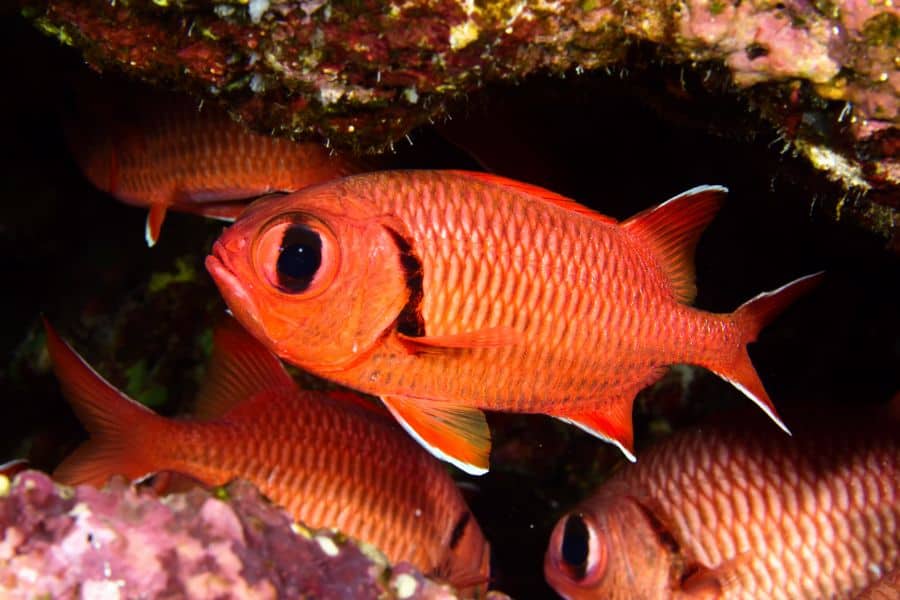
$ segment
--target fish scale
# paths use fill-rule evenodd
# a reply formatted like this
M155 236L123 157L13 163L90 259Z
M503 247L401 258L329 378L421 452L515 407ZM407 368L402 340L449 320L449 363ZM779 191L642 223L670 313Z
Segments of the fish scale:
M293 518L308 526L334 528L378 547L392 563L407 560L426 573L440 576L463 588L486 586L490 551L461 494L444 468L398 429L389 415L355 396L344 402L320 392L299 390L276 358L231 322L216 331L206 390L201 396L199 413L208 419L183 421L163 418L125 397L103 380L48 327L48 348L66 395L93 437L64 461L53 474L61 483L102 485L114 473L135 480L160 471L184 475L208 485L222 485L238 477L251 481L262 493L288 510ZM466 526L456 535L457 525L464 520Z
M711 220L726 190L715 186L700 186L620 223L546 190L492 175L439 171L397 171L352 176L280 198L258 201L216 242L206 264L234 315L257 337L281 357L305 369L355 389L379 396L402 426L434 454L475 475L487 471L490 436L482 410L540 413L558 417L618 446L633 459L632 402L638 391L658 379L670 363L689 363L709 368L738 387L783 428L746 352L746 345L789 303L817 283L819 276L808 276L749 301L730 314L715 314L688 307L694 296L693 249L703 227ZM293 265L310 270L298 289L285 289L280 281L298 269L282 270L296 259L287 233L300 231L319 261Z
M801 598L791 592L792 582L799 581L807 598L814 589L818 597L834 597L847 588L858 589L872 580L865 575L868 561L891 568L899 564L897 522L900 518L900 494L895 483L900 479L900 454L895 443L861 454L843 444L818 444L815 451L831 460L843 456L849 468L831 479L815 476L820 469L798 467L797 462L815 463L815 454L804 452L805 461L796 449L780 439L769 440L764 446L754 445L753 439L715 435L706 430L683 438L679 444L646 456L647 467L619 479L632 489L644 490L674 524L674 532L702 565L718 565L736 558L738 548L754 552L752 564L735 569L741 588L730 590L730 598ZM728 487L712 486L715 481L740 481L746 471L757 473L744 492L752 499L749 508L738 505ZM842 530L844 544L828 544L828 531ZM736 535L729 510L748 532L744 535ZM687 456L700 456L712 462L693 467ZM822 498L847 498L834 507ZM815 577L804 579L803 574L816 573ZM777 579L771 573L782 571Z
M151 209L146 232L148 243L154 244L168 208L232 220L247 201L269 192L288 192L361 170L363 162L335 155L321 144L295 142L251 132L213 104L199 106L189 98L174 95L141 93L135 97L125 96L117 89L115 95L101 92L96 98L84 97L78 112L67 121L67 133L72 151L86 177L97 187L123 202Z
M886 573L900 567L900 425L891 416L855 414L807 423L792 438L770 435L757 421L741 418L676 434L644 453L638 465L618 471L589 498L561 519L552 536L544 564L548 581L566 598L644 599L709 598L810 600L851 598ZM582 558L568 550L581 535L571 521L584 524L587 553Z

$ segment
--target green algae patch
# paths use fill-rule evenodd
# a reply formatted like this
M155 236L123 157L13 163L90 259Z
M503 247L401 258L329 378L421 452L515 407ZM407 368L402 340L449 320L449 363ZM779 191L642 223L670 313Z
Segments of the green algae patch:
M863 36L867 43L877 46L895 46L900 43L900 19L894 14L885 12L870 18L865 22L862 32Z
M152 294L157 293L176 283L192 282L196 280L196 271L186 258L182 257L175 260L175 272L156 273L152 274L148 285L148 291Z

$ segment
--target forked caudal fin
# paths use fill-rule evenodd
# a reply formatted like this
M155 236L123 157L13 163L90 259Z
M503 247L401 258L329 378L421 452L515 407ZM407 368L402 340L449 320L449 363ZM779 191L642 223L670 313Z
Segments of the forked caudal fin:
M63 392L79 419L90 432L91 438L64 460L54 473L54 478L67 485L87 484L102 486L110 476L121 473L133 481L156 471L155 465L150 464L141 456L144 445L143 440L152 439L165 424L165 420L113 387L89 366L67 343L62 340L48 322L44 320L48 351Z
M760 331L793 302L819 284L824 276L822 271L798 279L770 292L764 292L740 306L733 314L733 318L742 334L739 348L736 354L731 354L732 362L728 364L703 365L731 383L752 400L780 427L786 432L791 433L777 414L775 408L763 386L747 352L746 345L756 340Z

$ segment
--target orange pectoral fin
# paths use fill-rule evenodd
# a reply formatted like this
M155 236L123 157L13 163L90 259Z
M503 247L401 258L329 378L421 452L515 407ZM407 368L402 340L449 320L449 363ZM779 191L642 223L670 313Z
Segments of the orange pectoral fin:
M467 473L480 476L489 470L490 434L483 412L475 408L399 396L383 396L382 401L405 430L434 456L450 463Z
M414 353L439 351L445 349L461 349L496 348L518 344L522 339L522 333L510 327L493 327L471 332L447 335L414 337L398 333L398 338Z
M737 581L737 569L751 560L752 556L749 552L742 552L733 558L713 568L698 566L695 571L686 577L681 584L682 592L687 598L702 600L732 597L734 590L732 589Z

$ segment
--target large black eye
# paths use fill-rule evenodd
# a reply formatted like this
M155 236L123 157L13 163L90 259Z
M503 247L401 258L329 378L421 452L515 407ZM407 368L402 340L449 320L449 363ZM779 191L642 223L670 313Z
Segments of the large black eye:
M291 293L298 293L307 289L318 271L322 260L322 241L319 234L304 224L295 224L285 229L278 254L276 269L278 284L283 291Z
M582 517L572 514L566 519L561 546L561 556L571 570L570 574L575 579L580 580L584 578L586 571L590 548L589 532Z

